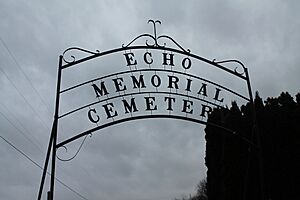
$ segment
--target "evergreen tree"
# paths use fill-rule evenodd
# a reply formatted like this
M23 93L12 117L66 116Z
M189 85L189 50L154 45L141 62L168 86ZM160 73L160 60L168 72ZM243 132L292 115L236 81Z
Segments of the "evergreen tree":
M255 113L253 113L252 105L249 103L240 108L234 101L230 109L215 109L209 117L208 124L205 129L206 135L206 156L205 161L208 168L207 175L207 193L210 200L231 199L229 200L242 199L260 199L261 193L260 184L263 183L264 199L298 199L299 193L297 186L300 185L300 175L299 171L300 167L300 94L296 94L296 102L289 93L283 92L278 98L268 98L264 103L257 92L254 103ZM253 127L253 121L255 115L257 124ZM224 129L216 127L221 125ZM214 124L218 126L210 125Z

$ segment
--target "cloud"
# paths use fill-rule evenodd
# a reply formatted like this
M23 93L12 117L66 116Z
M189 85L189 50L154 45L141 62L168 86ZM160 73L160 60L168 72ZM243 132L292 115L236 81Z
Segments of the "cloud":
M295 1L253 1L249 2L233 1L224 2L214 1L95 1L91 2L73 1L53 1L49 2L31 1L1 1L0 6L0 36L32 83L32 86L7 51L4 45L0 43L0 67L6 74L0 73L0 92L1 103L0 130L2 136L8 139L39 163L43 163L53 117L58 59L58 55L71 46L82 47L93 51L97 49L101 51L120 47L142 33L153 33L152 25L147 23L148 19L161 20L162 24L157 27L158 33L170 35L185 48L190 48L193 53L207 58L220 60L233 58L241 60L249 69L253 90L258 90L263 97L276 96L282 91L288 91L294 94L299 92L299 77L298 56L300 40L299 35L299 3ZM65 183L90 199L151 199L155 198L170 199L193 193L197 183L205 177L206 169L204 165L205 145L203 127L193 123L173 120L144 120L124 123L100 131L87 138L78 156L69 163L58 162L57 175ZM1 199L31 199L36 197L42 171L1 140L0 151L2 156L0 189ZM93 70L86 71L82 70L80 75L72 76L65 80L71 81L90 71L96 75L117 69L120 63L116 60L106 64L110 68L98 70L96 61L89 64ZM59 199L81 199L57 182L56 194ZM69 157L75 153L82 139L69 146L69 151L59 150L60 156ZM81 123L71 121L68 126L61 129L60 137L66 137L69 133L63 130L71 130ZM48 181L44 193L48 189Z

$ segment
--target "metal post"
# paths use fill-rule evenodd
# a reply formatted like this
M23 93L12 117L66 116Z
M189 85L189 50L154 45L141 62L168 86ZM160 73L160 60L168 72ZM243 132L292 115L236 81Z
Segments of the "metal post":
M57 82L56 99L55 110L53 127L52 152L52 159L51 176L49 198L51 200L55 199L54 198L55 174L56 162L56 153L57 135L58 121L59 105L60 93L61 77L61 73L62 61L63 57L61 55L59 58L59 64Z
M47 200L51 200L51 195L49 190L47 193Z
M45 161L44 165L43 172L40 185L38 197L38 200L41 200L43 190L45 179L47 172L48 165L49 161L52 144L53 134L53 125L52 128L51 133L49 141L48 148Z
M55 173L55 168L56 162L55 164L56 158L56 151L57 135L57 120L55 120L54 125L55 123L54 132L53 137L52 141L53 139L52 146L52 159L51 172L50 189L50 200L53 200L54 192Z

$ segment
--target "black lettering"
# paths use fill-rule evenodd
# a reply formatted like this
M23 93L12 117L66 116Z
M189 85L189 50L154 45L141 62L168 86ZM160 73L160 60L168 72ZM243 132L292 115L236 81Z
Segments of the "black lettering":
M138 81L135 76L131 76L133 83L133 88L145 88L145 83L144 82L143 75L141 75L140 74L139 79Z
M95 123L99 122L100 118L97 114L96 110L94 109L89 109L88 113L88 117L91 122ZM92 116L92 112L96 114L96 118L95 120Z
M207 97L207 84L203 83L202 83L202 85L200 89L197 94L200 94Z
M183 107L182 112L189 113L187 114L192 114L193 112L192 105L193 107L193 102L192 101L183 99Z
M144 97L146 101L146 111L158 110L157 109L157 105L154 105L155 99L155 97Z
M182 62L182 67L185 69L189 69L191 66L191 62L190 58L187 57L183 59Z
M169 53L169 54L167 53L163 53L163 65L167 65L174 66L174 54ZM169 57L166 56L170 55L169 56ZM169 65L168 63L169 60Z
M115 85L116 91L117 92L123 91L127 89L125 84L124 87L122 83L123 83L123 78L115 78L117 79L112 79ZM119 88L122 87L123 86L123 88Z
M149 65L153 63L152 54L150 52L146 52L144 55L144 60L146 64L150 64ZM150 58L150 60L147 59L147 54Z
M224 98L220 99L219 100L219 96L221 89L217 88L216 87L216 92L214 98L216 101L223 102L224 100Z
M127 64L127 66L136 65L137 63L136 59L135 61L134 58L134 53L130 52L131 53L126 53L124 54Z
M168 88L173 88L172 84L173 85L174 83L175 88L178 89L180 88L178 86L179 78L175 76L169 76L168 74L169 79L169 83Z
M211 107L207 105L202 104L202 110L200 116L205 117L206 117L205 113L207 113L207 118L208 116L212 111L212 107Z
M100 96L107 95L108 93L103 81L101 81L100 88L95 84L92 84L92 86L96 94L96 98L99 98Z
M159 76L155 74L155 76L154 74L151 78L151 82L154 87L159 87L161 84L161 80ZM157 81L155 81L156 78Z
M172 105L172 101L175 102L175 98L173 97L165 97L165 99L163 100L167 101L168 105L167 110L172 111L173 111Z
M131 98L130 106L129 104L124 98L122 101L124 106L125 112L125 114L131 112L129 113L136 112L138 111L135 103L135 98Z
M191 84L192 80L191 79L187 79L187 85L185 91L187 91L191 92Z
M117 111L115 111L113 110L114 106L113 103L108 103L102 106L104 107L107 117L107 119L114 117L118 115Z

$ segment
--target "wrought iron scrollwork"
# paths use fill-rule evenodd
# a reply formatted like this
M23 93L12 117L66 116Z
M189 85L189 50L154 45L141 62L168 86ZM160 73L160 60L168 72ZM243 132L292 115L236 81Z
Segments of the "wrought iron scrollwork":
M76 51L82 52L92 55L96 55L100 53L100 51L99 50L95 50L95 52L81 48L77 47L71 47L67 49L63 52L62 57L63 55L63 60L64 62L70 64L68 63L72 63L76 61L76 58L71 52ZM69 56L71 58L67 59L66 58L68 53L71 53Z
M157 33L156 23L157 24L161 24L161 21L157 20L155 21L151 19L147 21L149 22L147 23L152 23L153 25L153 35L149 34L150 33L145 33L140 35L136 37L130 42L127 45L123 44L122 45L123 48L129 47L132 44L137 40L140 38L144 37L148 37L145 42L146 46L157 47L166 47L166 43L163 43L163 45L159 43L159 40L164 38L169 40L175 44L178 48L184 52L189 53L190 53L190 49L185 49L177 42L171 37L166 35L162 35L158 36ZM149 38L153 43L154 44L150 44L149 42Z
M157 35L156 27L156 23L161 24L161 21L160 20L156 20L156 21L150 19L149 21L148 19L148 23L150 23L150 21L153 25L154 38L155 42L154 46L159 46L157 40L158 40ZM146 43L147 45L147 42Z
M211 61L218 64L227 63L237 63L238 65L233 69L234 73L238 74L236 75L241 75L241 76L245 74L246 68L242 62L238 60L232 59L230 60L216 61L216 59L214 59Z
M88 135L86 135L80 145L75 154L71 157L66 159L62 158L61 159L58 155L56 156L58 160L66 162L69 161L73 160L78 154L80 151ZM61 146L57 149L61 148L65 149L66 154L68 152L68 148L67 147L63 145L64 146ZM88 134L90 135L91 138L92 136L92 134Z

